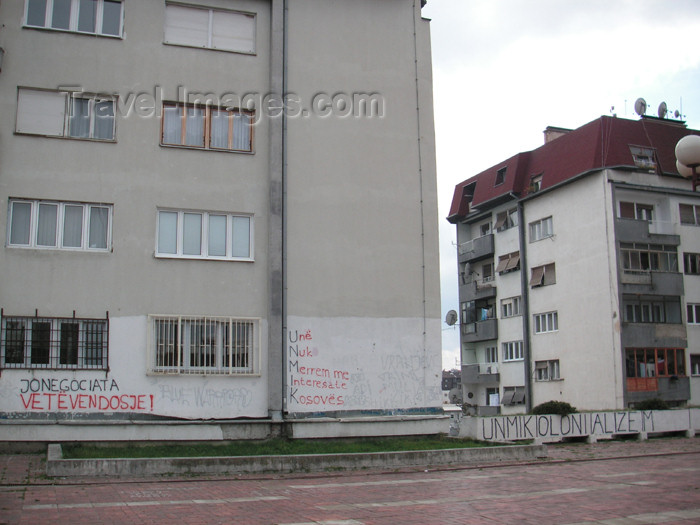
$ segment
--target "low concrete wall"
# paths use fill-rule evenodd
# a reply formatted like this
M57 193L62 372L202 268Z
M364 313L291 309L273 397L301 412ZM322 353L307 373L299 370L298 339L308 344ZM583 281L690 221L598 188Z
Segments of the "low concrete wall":
M362 417L350 418L320 418L293 420L287 420L293 438L337 438L375 436L425 435L448 433L450 428L450 415L436 415L416 416L404 415L402 416Z
M644 440L650 434L659 434L671 432L684 432L689 436L693 436L700 431L700 408L657 411L631 411L587 412L571 414L566 416L550 415L520 415L489 417L462 417L459 421L459 436L490 442L508 442L526 440L532 440L537 443L559 442L571 438L585 437L591 442L601 439L610 439L616 436L635 435Z
M143 476L174 474L183 475L229 475L272 472L284 473L293 472L320 472L332 470L375 468L425 467L447 465L487 464L512 461L533 460L547 456L546 446L512 446L420 451L372 453L274 456L179 458L113 459L62 459L61 445L53 444L49 446L46 467L47 475L64 477Z

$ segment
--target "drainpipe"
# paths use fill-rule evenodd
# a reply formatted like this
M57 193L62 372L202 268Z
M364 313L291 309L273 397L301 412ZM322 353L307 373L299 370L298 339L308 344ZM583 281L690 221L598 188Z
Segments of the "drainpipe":
M523 200L519 200L517 205L518 217L518 227L520 250L521 276L522 314L523 346L524 367L525 381L525 392L526 412L529 413L532 409L532 373L530 349L529 306L529 288L527 272L527 264L526 241Z

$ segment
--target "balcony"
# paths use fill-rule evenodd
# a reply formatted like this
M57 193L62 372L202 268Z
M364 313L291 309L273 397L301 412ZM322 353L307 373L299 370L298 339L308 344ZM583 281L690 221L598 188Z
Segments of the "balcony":
M460 290L460 301L475 301L481 299L495 298L497 290L493 277L482 279L475 279L471 276L469 276L464 284L461 285Z
M646 271L627 271L623 270L620 275L620 281L622 285L622 292L626 294L648 294L652 292L656 295L660 295L679 296L684 295L684 287L683 274L676 272Z
M625 347L634 348L654 347L683 348L687 348L687 333L685 324L675 323L636 323L624 322L622 325L622 343Z
M676 233L676 229L673 223L662 221L651 221L621 218L617 218L615 222L616 228L616 236L619 241L629 242L678 245L680 242L680 237Z
M626 385L627 403L637 403L647 399L653 399L658 398L668 402L684 403L690 399L690 381L688 377L684 376L673 376L667 377L661 376L659 377L637 378L627 378Z
M494 234L489 234L484 236L475 238L459 245L459 262L471 262L486 258L494 254Z
M487 319L474 323L461 324L461 328L462 342L467 343L471 343L498 339L498 324L497 319Z
M499 364L497 363L479 363L477 364L468 364L462 365L462 380L463 384L481 385L488 386L498 386L500 381Z

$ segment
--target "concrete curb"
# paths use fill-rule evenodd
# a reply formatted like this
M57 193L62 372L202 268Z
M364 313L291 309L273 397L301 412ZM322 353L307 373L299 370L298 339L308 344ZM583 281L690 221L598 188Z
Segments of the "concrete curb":
M108 459L63 459L61 444L51 444L48 448L46 472L49 477L137 477L159 475L229 475L259 473L321 472L335 470L354 470L368 468L385 468L422 467L531 460L547 457L546 445L521 445L437 450L370 453L279 456L170 458Z

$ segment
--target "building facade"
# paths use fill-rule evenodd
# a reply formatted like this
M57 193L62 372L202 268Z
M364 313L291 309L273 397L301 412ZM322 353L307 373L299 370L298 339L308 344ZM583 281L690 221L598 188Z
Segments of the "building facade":
M440 408L440 331L436 187L429 27L416 0L323 2L319 0L194 0L186 2L119 0L24 0L0 5L0 46L4 51L0 75L0 216L7 227L0 255L2 326L0 353L0 412L4 419L289 419L345 414L433 413Z
M547 400L564 401L584 410L624 409L647 399L661 398L673 406L697 405L700 399L700 331L697 314L700 295L698 260L700 249L700 196L676 169L674 147L683 136L700 132L686 128L683 122L647 117L636 121L604 116L575 130L547 128L545 144L536 150L518 154L456 186L449 219L457 227L463 399L478 414L521 413Z

